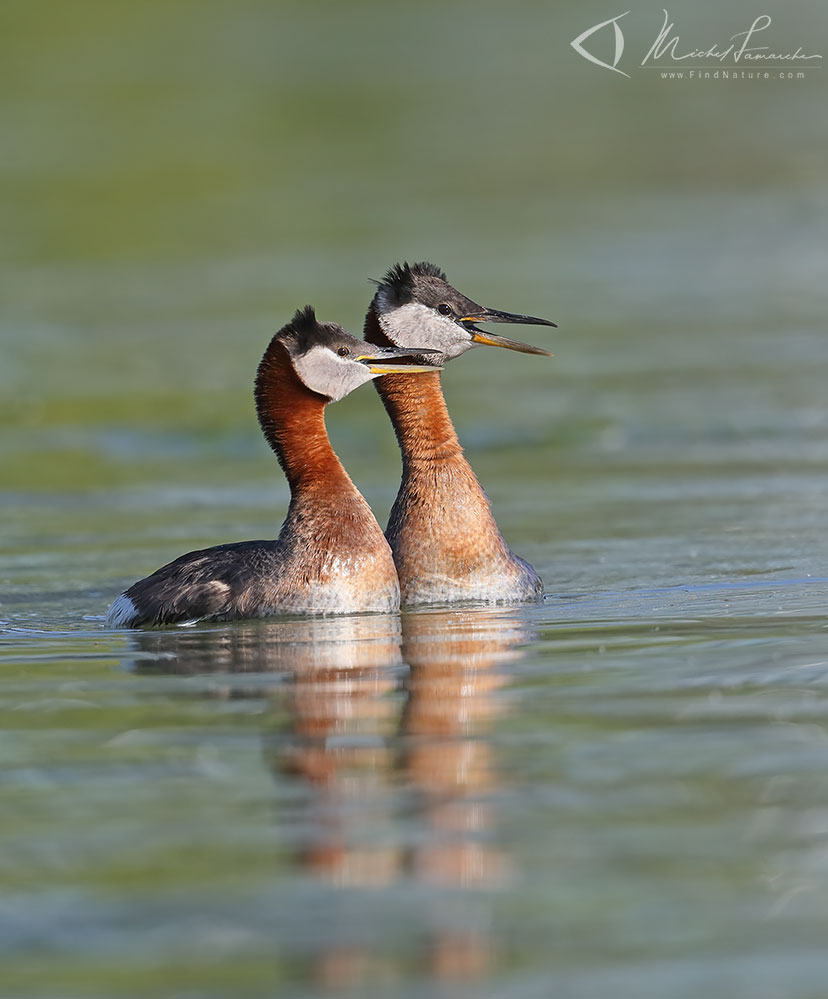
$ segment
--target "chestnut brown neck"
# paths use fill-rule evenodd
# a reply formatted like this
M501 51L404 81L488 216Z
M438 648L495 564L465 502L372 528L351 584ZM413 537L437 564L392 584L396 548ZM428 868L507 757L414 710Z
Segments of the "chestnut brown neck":
M343 489L356 490L332 448L324 423L324 411L329 399L306 388L295 372L286 349L275 338L269 346L258 368L255 387L255 398L258 417L264 435L280 462L292 491Z
M401 450L404 466L420 463L460 458L463 452L447 409L440 381L440 372L430 372L413 377L409 375L386 375L376 380L375 385L389 415ZM367 341L383 346L395 346L382 330L374 309L370 308L366 317L364 337Z

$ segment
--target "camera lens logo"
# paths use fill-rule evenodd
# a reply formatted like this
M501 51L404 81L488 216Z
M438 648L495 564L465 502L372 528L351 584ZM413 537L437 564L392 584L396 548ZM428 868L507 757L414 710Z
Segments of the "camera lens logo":
M589 28L569 43L577 53L587 60L598 66L611 70L630 79L630 75L617 68L624 50L624 37L618 22L623 17L631 11L623 13ZM583 42L610 24L614 30L615 48L613 62L610 64L599 59L583 48Z

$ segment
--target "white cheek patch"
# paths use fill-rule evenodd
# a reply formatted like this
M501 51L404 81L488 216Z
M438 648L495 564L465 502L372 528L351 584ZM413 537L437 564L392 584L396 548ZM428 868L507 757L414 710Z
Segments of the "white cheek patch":
M453 357L472 346L470 335L451 318L442 316L433 309L420 303L411 302L395 307L388 302L387 297L380 293L379 298L379 319L382 329L392 342L402 348L425 348L437 350L449 357Z
M348 357L340 357L329 348L317 345L294 359L293 364L297 374L304 385L312 391L337 401L373 377L367 366Z

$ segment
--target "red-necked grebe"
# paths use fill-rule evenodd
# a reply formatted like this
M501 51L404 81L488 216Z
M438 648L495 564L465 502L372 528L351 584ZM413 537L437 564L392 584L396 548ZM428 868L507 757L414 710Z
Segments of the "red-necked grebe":
M359 341L335 324L320 324L309 306L273 337L259 366L255 384L256 409L262 430L285 472L291 491L290 505L278 539L225 544L184 555L128 588L111 606L106 622L113 626L159 625L205 618L220 620L288 613L390 612L399 607L399 586L390 548L371 510L334 453L325 429L324 408L364 383L391 370L404 372L406 378L436 369L431 365L399 363L412 360L412 351Z
M544 584L532 567L509 549L495 523L489 501L463 453L444 400L438 371L415 379L404 379L394 374L381 378L375 385L391 418L402 454L402 481L385 533L392 548L400 582L402 605L460 601L515 602L541 599ZM547 320L484 308L454 289L438 267L426 262L393 266L381 281L366 316L364 338L375 344L410 349L419 344L437 351L430 362L440 365L480 343L528 353L550 356L548 351L479 330L474 323L489 322L556 326Z

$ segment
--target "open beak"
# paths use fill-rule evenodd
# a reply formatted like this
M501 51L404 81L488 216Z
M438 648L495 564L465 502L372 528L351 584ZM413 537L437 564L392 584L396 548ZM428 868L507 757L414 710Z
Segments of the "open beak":
M403 373L407 374L429 372L442 370L441 366L415 363L410 363L412 358L419 358L424 355L439 354L439 351L428 348L408 349L372 346L372 353L359 355L356 359L366 365L371 373L377 375Z
M471 339L475 343L495 346L535 355L554 356L549 352L540 348L478 329L474 324L479 322L507 323L556 327L556 323L544 319L481 307L479 312L463 317L459 320L472 335Z

